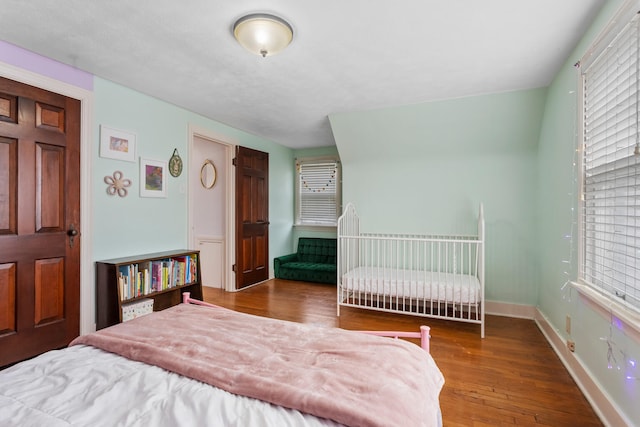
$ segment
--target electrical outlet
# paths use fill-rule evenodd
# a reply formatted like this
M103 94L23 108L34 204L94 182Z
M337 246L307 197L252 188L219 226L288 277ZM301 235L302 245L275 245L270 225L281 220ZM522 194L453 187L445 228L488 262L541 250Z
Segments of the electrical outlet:
M571 334L571 319L570 315L567 315L566 318L565 328L567 333L570 334Z
M567 347L571 352L575 352L575 342L571 340L567 340Z

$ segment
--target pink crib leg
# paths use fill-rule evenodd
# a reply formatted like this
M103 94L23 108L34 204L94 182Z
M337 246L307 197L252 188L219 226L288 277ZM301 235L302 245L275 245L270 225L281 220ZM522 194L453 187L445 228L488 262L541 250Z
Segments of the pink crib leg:
M192 304L209 307L215 308L219 308L221 307L213 304L212 304L199 300L190 298L190 292L183 292L183 297L182 302L185 304Z
M421 346L428 354L430 351L430 327L422 325L420 328L421 342Z

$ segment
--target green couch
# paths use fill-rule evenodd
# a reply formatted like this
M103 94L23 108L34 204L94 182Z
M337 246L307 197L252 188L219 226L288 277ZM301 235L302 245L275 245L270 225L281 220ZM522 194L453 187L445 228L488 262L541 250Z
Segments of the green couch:
M337 266L336 262L337 254L337 239L333 238L317 238L299 237L297 251L296 253L274 258L274 272L276 278L321 283L336 284L337 278Z

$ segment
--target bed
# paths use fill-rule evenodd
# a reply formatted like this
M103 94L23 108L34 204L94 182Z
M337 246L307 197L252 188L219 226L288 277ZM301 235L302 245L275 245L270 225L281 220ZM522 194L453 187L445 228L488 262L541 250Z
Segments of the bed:
M185 296L185 303L76 338L66 349L51 351L0 372L0 425L41 426L191 426L204 425L227 426L382 426L401 425L432 426L441 425L438 397L445 380L428 352L428 327L416 332L349 331L259 317L197 302ZM421 347L405 340L377 336L390 334L397 337L421 338Z
M484 289L484 253L485 231L483 207L480 205L477 221L477 235L420 235L365 233L360 231L360 219L353 204L349 203L338 220L337 301L337 313L339 317L341 307L352 307L429 317L479 324L481 338L485 336Z

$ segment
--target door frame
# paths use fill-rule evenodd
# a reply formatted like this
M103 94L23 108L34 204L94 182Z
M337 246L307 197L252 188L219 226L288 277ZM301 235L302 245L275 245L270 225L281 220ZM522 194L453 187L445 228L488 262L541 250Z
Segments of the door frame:
M94 271L91 248L92 212L91 208L92 196L92 157L93 113L94 95L91 91L18 67L0 61L0 76L65 96L79 100L81 104L80 155L80 229L81 241L80 258L80 335L96 331L95 314L95 302Z
M192 154L194 150L195 138L203 139L224 146L225 168L226 173L225 178L226 185L224 193L225 213L225 232L224 241L225 259L224 291L236 291L235 284L235 273L231 270L235 260L235 208L234 197L235 185L233 159L237 142L230 137L191 123L188 124L188 162L187 166L188 170L199 166L193 164ZM187 191L188 203L187 228L189 245L191 249L198 249L194 229L194 221L195 201L193 196L194 192L191 188L191 183L188 179Z

